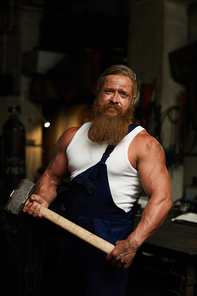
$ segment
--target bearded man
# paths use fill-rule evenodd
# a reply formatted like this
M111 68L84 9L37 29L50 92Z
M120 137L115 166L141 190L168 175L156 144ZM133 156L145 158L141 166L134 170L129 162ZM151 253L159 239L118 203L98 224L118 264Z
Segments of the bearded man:
M56 191L69 170L71 181L65 202L66 216L70 220L115 245L114 251L107 255L84 242L70 233L65 233L60 257L58 279L59 295L79 296L121 296L125 295L129 269L137 251L144 241L152 235L161 225L165 219L172 205L169 177L165 164L165 156L161 145L141 127L134 124L134 109L133 105L139 98L139 84L133 71L124 65L115 65L106 70L99 78L97 88L97 94L93 109L93 120L83 125L79 128L70 128L62 135L57 144L55 154L44 173L36 185L36 192L31 197L31 202L25 206L24 211L36 217L42 217L39 206L31 203L35 200L47 208L56 197ZM138 226L133 232L133 218L134 206L142 187L149 199Z

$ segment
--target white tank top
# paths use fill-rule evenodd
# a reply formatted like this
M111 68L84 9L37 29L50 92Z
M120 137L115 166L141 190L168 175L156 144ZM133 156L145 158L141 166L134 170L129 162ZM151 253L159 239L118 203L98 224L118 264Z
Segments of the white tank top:
M141 190L141 184L137 170L130 164L128 157L128 149L131 142L136 135L143 130L145 129L138 125L134 130L127 134L120 144L118 144L110 155L106 162L107 168L108 179L112 197L115 204L126 212L130 211L138 197ZM82 125L82 126L77 132L68 146L66 151L68 162L68 168L71 175L71 180L78 175L90 167L96 164L101 158L108 144L99 144L90 140L88 137L88 132L92 122L89 122Z

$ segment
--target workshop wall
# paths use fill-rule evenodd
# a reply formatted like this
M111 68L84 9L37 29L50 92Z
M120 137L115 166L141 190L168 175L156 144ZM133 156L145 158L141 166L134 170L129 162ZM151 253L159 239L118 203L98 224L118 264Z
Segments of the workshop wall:
M197 86L196 72L196 68L194 65L195 71L195 78L190 84L190 105L188 106L187 119L187 134L185 144L185 149L186 153L184 161L184 168L186 173L184 175L184 184L188 186L192 186L194 190L197 190L197 147L197 118L197 89L196 84ZM197 37L197 3L195 2L188 7L188 43L191 44L196 41Z
M128 51L128 60L129 64L137 73L142 85L148 86L152 86L152 94L145 126L149 132L158 137L166 153L172 189L172 197L173 201L177 200L183 196L184 192L184 184L191 184L193 176L196 175L196 157L186 157L182 155L182 147L184 144L183 134L184 128L181 122L181 112L184 112L181 105L185 99L184 94L186 94L186 84L175 81L171 71L169 59L169 53L188 45L188 35L191 42L197 39L193 35L196 31L196 15L194 12L194 3L190 9L185 1L131 1L130 10L129 42ZM156 121L158 110L161 112L159 121ZM161 126L159 134L154 134L157 129L157 126ZM147 112L146 107L140 106L140 110ZM142 102L145 96L143 91L141 98ZM188 99L183 104L189 104ZM171 160L169 165L168 159L168 155ZM195 136L191 135L191 142ZM187 171L184 171L184 167L187 167ZM196 135L196 131L192 132ZM152 112L149 111L152 107ZM196 150L193 150L194 155Z

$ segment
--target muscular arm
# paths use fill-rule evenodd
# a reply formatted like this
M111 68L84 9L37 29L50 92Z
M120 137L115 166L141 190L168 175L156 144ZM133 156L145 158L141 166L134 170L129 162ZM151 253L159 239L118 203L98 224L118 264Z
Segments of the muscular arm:
M119 267L124 266L125 269L129 267L137 251L144 241L150 237L163 223L172 205L171 198L171 191L168 173L165 163L165 156L162 148L157 141L146 133L144 131L136 140L134 145L132 147L132 153L136 152L136 161L135 161L144 191L149 198L149 201L144 210L140 221L137 227L126 240L117 242L114 250L108 255L107 259L110 260Z
M35 192L30 198L30 202L23 209L24 212L28 212L28 214L41 218L42 216L40 212L40 208L38 205L31 203L34 201L48 208L51 203L53 202L57 195L57 187L61 184L65 177L68 171L68 167L66 154L66 150L74 135L79 128L70 128L61 136L56 145L55 153L53 157L40 179L37 181L36 186Z
M140 245L148 238L161 226L165 219L172 205L171 198L171 190L168 172L165 163L165 156L162 148L158 142L152 137L148 137L145 147L142 152L139 156L138 165L138 170L144 191L149 198L149 201L142 214L141 220L139 224L134 233L136 241L136 243Z

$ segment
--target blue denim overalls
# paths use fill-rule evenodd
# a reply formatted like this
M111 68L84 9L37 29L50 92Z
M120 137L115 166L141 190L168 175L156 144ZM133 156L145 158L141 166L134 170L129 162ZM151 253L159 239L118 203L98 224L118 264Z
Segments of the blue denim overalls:
M133 229L133 208L127 213L123 210L117 207L112 198L109 186L107 172L107 167L105 163L110 154L115 147L113 146L108 146L101 159L97 164L91 167L77 176L71 181L65 203L66 213L66 218L113 244L117 241L126 239ZM71 234L67 231L64 237L60 256L58 277L59 295L78 296L121 296L125 295L126 286L129 273L129 269L118 268L106 260L106 254ZM138 125L132 123L129 127L129 132Z

